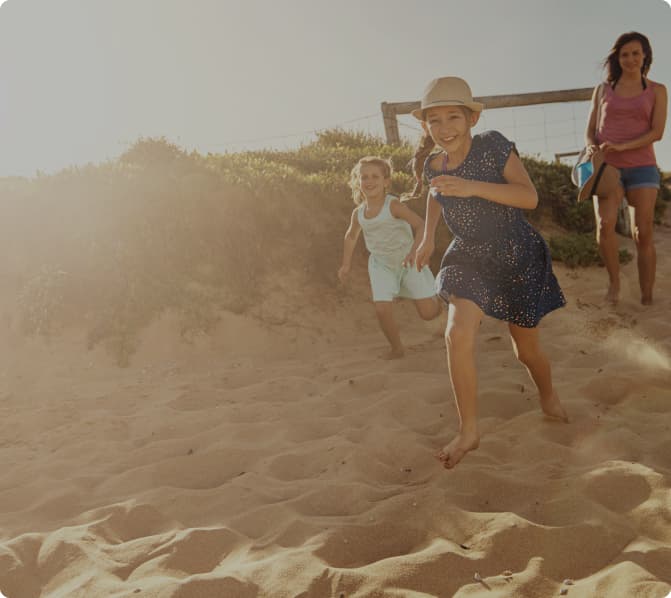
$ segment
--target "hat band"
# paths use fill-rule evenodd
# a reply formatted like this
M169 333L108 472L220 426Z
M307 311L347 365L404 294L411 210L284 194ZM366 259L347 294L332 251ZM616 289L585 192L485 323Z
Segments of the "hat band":
M436 104L442 104L446 102L455 102L459 104L466 105L464 104L468 103L462 100L454 99L450 99L448 100L437 100L423 106L423 108L426 108ZM470 103L472 102L467 102Z

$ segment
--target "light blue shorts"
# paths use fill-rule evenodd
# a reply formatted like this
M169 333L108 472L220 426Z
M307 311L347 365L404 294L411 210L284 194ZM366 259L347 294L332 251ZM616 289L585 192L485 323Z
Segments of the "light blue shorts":
M419 272L414 266L391 268L382 263L370 254L368 265L369 274L374 302L392 301L396 297L410 298L415 300L429 298L436 295L434 277L427 265Z

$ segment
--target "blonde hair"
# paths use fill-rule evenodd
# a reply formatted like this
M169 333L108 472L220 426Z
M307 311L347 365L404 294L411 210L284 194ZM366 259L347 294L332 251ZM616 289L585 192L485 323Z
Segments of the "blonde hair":
M391 160L382 158L378 156L365 156L358 161L351 171L350 175L349 186L352 191L352 197L355 204L360 206L363 202L363 198L360 186L361 168L366 165L373 165L380 168L385 179L391 179L393 171L393 166Z

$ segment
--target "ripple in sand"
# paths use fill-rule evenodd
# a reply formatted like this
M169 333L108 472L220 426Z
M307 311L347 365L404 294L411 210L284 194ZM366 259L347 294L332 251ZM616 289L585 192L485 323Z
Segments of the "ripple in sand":
M197 452L189 455L165 459L154 466L142 468L136 475L144 474L151 476L151 486L169 486L177 488L203 490L217 488L237 477L243 472L250 471L264 452L259 449L252 450L232 449L225 450L221 449L201 454Z
M567 577L579 578L608 565L634 537L634 533L626 524L605 526L585 523L571 526L559 527L550 527L531 524L519 524L514 527L506 526L506 521L497 517L490 521L486 529L481 532L477 540L479 548L487 553L487 565L494 571L506 567L515 570L523 570L531 556L543 556L543 574L554 579L561 580Z
M161 533L173 527L173 522L164 516L153 506L145 505L121 504L99 510L93 513L99 517L105 517L89 526L90 531L111 544L119 544L143 537Z
M227 401L227 393L220 390L210 389L198 390L190 389L189 391L182 394L175 399L169 402L167 405L179 411L194 411L217 408L226 405Z
M636 387L636 382L629 377L625 377L614 375L607 375L596 375L585 385L579 389L579 392L588 398L612 405L631 397L633 391Z
M224 528L217 529L192 529L179 532L170 541L151 552L148 557L152 559L164 555L168 556L162 563L162 567L171 570L183 571L189 574L207 573L214 570L240 541L240 537L231 530Z
M593 500L610 510L619 513L623 513L631 510L643 503L651 496L652 489L650 484L640 472L635 471L626 464L615 462L591 472L583 476L584 488L584 493Z
M651 573L634 562L626 561L609 566L589 577L578 581L576 589L580 589L580 596L596 597L651 598L664 598L671 590L671 586L667 583L651 579ZM668 567L665 579L668 579Z
M259 589L256 584L249 582L244 582L230 576L221 578L201 579L188 579L178 585L174 590L162 591L159 593L160 598L213 598L217 597L228 598L258 598L259 594Z
M279 455L273 459L267 468L267 472L277 479L284 481L291 481L315 478L339 466L347 463L346 457L352 449L346 446L331 450L324 448L316 449L308 454L302 452Z
M254 546L257 548L267 545L275 545L287 548L301 547L312 538L323 532L324 527L297 519L291 522L278 532L270 537L265 544L258 543Z
M368 511L379 497L381 493L359 484L338 484L324 485L313 491L303 495L294 500L292 504L300 514L311 516L353 516Z
M331 533L324 544L313 553L332 567L347 568L361 567L385 559L412 553L427 541L427 530L423 529L389 523L383 523L379 525L342 527Z
M283 503L281 504L267 505L254 509L249 509L231 521L229 527L252 540L261 540L265 543L270 539L276 536L276 528L284 522L294 519L295 514Z
M284 436L288 441L298 444L314 440L322 440L339 434L342 430L342 422L339 417L327 418L319 411L315 411L310 419L297 419L289 421L284 421L283 424L286 428ZM339 442L339 438L335 438L335 442Z
M50 581L59 575L66 568L85 570L86 568L83 564L90 560L82 546L78 543L67 539L67 532L59 531L48 536L45 540L39 552L36 564L43 587L48 585Z

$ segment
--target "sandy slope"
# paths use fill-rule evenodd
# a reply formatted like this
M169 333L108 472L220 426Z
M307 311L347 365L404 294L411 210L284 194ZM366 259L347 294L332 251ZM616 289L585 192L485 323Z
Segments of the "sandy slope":
M315 304L301 327L289 326L291 305L278 299L261 309L281 323L269 328L243 316L227 316L217 334L189 346L175 344L175 324L166 319L149 329L130 369L118 369L104 351L84 352L79 334L46 343L18 338L8 325L0 356L0 446L3 468L0 484L0 589L8 598L65 597L248 598L519 596L555 596L564 588L570 597L664 597L671 589L671 228L658 229L659 277L656 306L639 306L634 264L624 267L624 299L616 310L599 304L605 281L604 270L557 271L571 305L544 320L544 343L552 359L558 388L573 421L566 426L541 418L532 386L511 352L504 324L487 320L479 337L480 403L484 435L481 448L448 473L431 456L455 431L456 421L442 345L433 325L420 322L409 305L397 306L409 354L402 361L382 362L375 357L385 347L364 297L365 272L355 275L354 291Z

